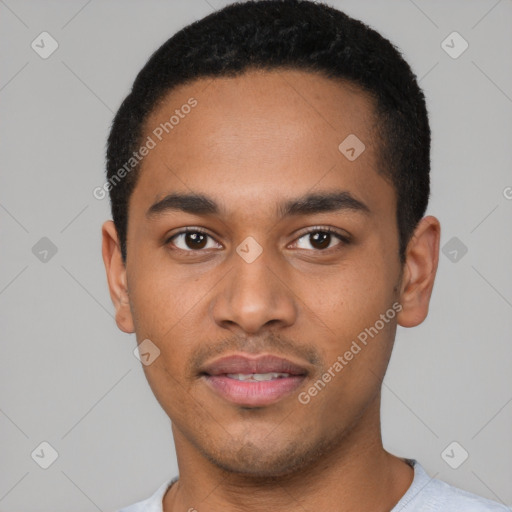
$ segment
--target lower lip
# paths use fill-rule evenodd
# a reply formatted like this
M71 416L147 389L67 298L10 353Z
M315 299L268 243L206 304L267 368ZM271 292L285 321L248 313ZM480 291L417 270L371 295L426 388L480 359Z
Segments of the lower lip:
M306 376L293 376L275 379L268 381L242 381L230 378L225 375L213 376L205 374L204 379L214 391L227 400L236 404L248 406L262 406L274 403L293 392L301 385Z

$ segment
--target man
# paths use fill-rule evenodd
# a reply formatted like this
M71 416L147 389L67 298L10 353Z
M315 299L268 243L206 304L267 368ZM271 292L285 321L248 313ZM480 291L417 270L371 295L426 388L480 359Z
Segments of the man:
M429 198L430 131L424 97L410 68L392 44L369 27L324 4L289 0L236 3L182 29L150 57L115 117L108 142L107 171L113 218L103 225L103 256L119 329L136 334L146 376L159 403L171 419L180 476L163 483L151 497L122 511L340 511L501 511L507 508L430 478L416 460L398 458L383 449L380 427L380 390L391 353L397 326L414 327L426 318L438 262L440 224L434 216L424 216Z

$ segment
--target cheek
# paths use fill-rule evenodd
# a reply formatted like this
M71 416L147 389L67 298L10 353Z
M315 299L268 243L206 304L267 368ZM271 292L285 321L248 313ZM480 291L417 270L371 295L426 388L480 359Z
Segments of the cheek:
M178 271L167 262L155 259L151 261L140 258L137 262L137 267L128 277L131 305L137 333L149 337L162 337L167 333L171 334L175 326L179 328L179 323L186 320L196 306L200 306L201 302L207 295L208 287L200 280L187 277L185 272Z
M181 280L157 270L153 266L153 270L147 270L139 273L132 290L131 299L138 342L148 338L159 349L159 356L149 365L142 365L146 378L157 400L170 417L179 418L181 414L182 404L190 389L190 381L185 373L185 362L190 359L192 348L197 345L197 331L194 321L194 313L200 305L198 292L183 286Z
M156 346L155 351L159 351L158 356L151 364L142 366L146 377L157 399L166 412L177 403L181 403L181 397L189 384L185 376L184 361L189 361L191 350L197 343L197 332L193 327L194 304L198 308L198 295L185 287L181 281L159 271L154 267L148 267L153 270L139 271L131 286L130 299L138 344L147 338Z
M336 273L320 288L316 287L308 293L308 301L317 318L321 319L319 325L324 333L325 341L321 343L323 359L327 369L334 373L332 388L336 388L346 401L360 393L371 393L384 373L390 356L396 329L396 317L399 307L394 289L398 277L386 261L379 257L366 260L362 258Z
M394 289L398 276L392 266L381 257L366 257L361 253L360 257L352 259L330 271L328 276L307 277L303 283L300 295L305 304L335 333L339 333L343 339L349 335L357 335L359 331L373 324L391 305L395 299L395 293Z
M172 360L172 356L163 352L151 365L143 367L146 379L156 399L162 408L171 419L178 424L184 422L186 417L198 417L201 411L197 410L199 406L198 401L189 398L191 394L187 384L180 373L180 369L183 365L183 361L174 364Z
M324 353L325 368L322 374L313 379L312 385L306 392L316 397L311 399L311 403L316 405L325 418L342 419L347 425L355 420L356 416L361 413L376 396L381 388L381 383L386 371L392 349L394 336L396 328L391 314L387 317L388 322L381 320L380 313L375 317L373 308L368 315L368 321L355 321L350 317L345 324L340 321L337 338L331 340Z

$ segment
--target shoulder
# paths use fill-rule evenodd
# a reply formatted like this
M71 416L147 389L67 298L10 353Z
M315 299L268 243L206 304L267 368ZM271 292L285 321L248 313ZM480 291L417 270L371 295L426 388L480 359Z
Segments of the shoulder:
M163 482L150 497L138 502L124 507L115 512L163 512L163 498L167 490L178 480L178 476Z
M511 512L512 509L500 503L490 500L453 486L443 481L436 479L432 479L432 489L440 505L443 505L439 510L473 512Z
M436 478L431 478L417 461L413 460L408 460L414 468L415 473L413 482L407 493L403 497L392 512L426 511L431 512L512 512L512 508L469 492L458 488Z

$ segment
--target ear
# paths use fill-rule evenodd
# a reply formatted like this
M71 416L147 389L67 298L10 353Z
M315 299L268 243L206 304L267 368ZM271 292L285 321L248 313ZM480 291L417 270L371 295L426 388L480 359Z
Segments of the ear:
M119 329L127 333L134 333L134 326L129 301L126 273L126 268L122 258L117 232L113 221L109 220L104 223L102 227L102 255L106 271L109 289L111 298L116 310L116 323Z
M402 280L401 285L400 302L403 308L397 316L397 323L404 327L413 327L422 323L427 317L430 299L433 287L439 259L440 225L438 219L432 216L426 216L419 222L407 247Z

